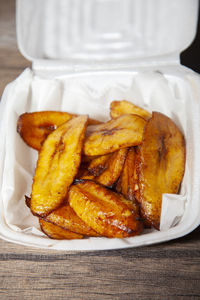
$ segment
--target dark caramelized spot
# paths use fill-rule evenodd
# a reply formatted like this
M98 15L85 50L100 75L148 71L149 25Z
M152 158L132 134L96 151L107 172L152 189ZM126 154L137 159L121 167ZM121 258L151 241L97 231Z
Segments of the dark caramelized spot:
M56 125L48 123L47 124L43 123L45 124L41 124L39 127L40 129L45 130L49 132L53 131L58 127Z
M104 136L109 136L113 135L116 131L120 131L119 130L118 128L113 128L115 129L107 130L103 131L102 134Z
M165 135L163 135L160 137L159 144L160 144L158 150L158 160L160 163L163 159L164 161L167 154L168 151L167 151L165 139L166 138Z
M104 172L107 168L107 165L106 164L102 165L104 164L100 165L102 164L98 165L97 167L92 168L88 168L89 173L95 176L98 176L103 173L103 170Z
M61 154L63 152L65 148L65 144L64 144L63 140L61 140L58 147L58 150Z

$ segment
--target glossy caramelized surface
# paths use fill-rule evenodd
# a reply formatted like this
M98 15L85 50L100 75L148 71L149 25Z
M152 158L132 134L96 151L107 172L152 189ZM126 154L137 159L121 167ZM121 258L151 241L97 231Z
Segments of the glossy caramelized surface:
M67 112L55 111L38 111L40 112L25 113L19 116L17 123L17 131L27 145L39 151L41 148L43 143L49 134L62 124L68 121L72 118L79 116L75 114L71 114ZM94 125L102 123L97 120L89 118L87 123L90 125Z
M131 202L127 200L122 196L117 194L102 186L91 181L83 181L71 187L69 193L69 198L68 198L70 205L81 219L95 230L95 231L104 236L111 237L117 237L119 238L137 235L141 232L143 227L141 222L138 219L134 212L134 209Z
M39 112L25 113L18 118L17 129L18 132L21 136L24 141L31 147L37 150L40 150L44 141L49 134L53 131L59 126L71 119L71 118L75 116L75 115L64 112L54 111L43 111Z
M84 235L91 236L100 236L95 231L82 220L81 220L70 206L68 202L48 215L45 219L46 220L65 229Z
M30 207L33 214L41 216L45 216L60 206L67 194L69 186L71 185L78 170L80 164L82 147L88 118L87 116L80 116L72 119L59 127L47 137L40 152L34 177L33 182Z
M113 152L119 149L136 145L140 144L142 141L143 130L146 123L144 119L139 116L130 114L126 114L102 124L98 125L88 126L87 131L86 138L84 146L84 155L102 155Z
M41 218L39 218L39 223L42 231L49 237L53 239L60 239L58 240L67 239L82 239L83 237L83 235L72 232L68 230L62 228L58 226L53 224L46 221Z
M172 120L166 116L158 112L154 112L151 119L148 121L144 131L143 142L140 148L139 186L140 195L139 199L143 218L147 219L155 228L159 229L161 209L162 199L162 194L167 193L177 193L184 174L185 166L185 141L181 132Z
M110 114L111 118L116 118L122 115L127 114L135 114L140 116L146 120L148 120L151 116L151 114L146 110L128 101L124 100L120 101L112 101L110 105Z

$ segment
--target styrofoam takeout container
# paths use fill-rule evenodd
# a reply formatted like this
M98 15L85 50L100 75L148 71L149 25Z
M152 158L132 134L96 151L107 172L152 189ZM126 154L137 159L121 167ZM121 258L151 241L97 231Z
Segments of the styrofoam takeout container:
M200 224L200 77L192 71L180 65L180 52L188 47L195 35L198 9L198 0L124 0L31 0L17 0L17 34L19 47L24 56L33 62L32 70L27 69L13 82L6 87L0 105L0 131L1 135L0 160L0 236L5 240L21 244L43 248L67 250L94 250L124 248L152 244L169 240L182 236L190 232ZM179 195L163 195L163 201L160 231L150 230L137 237L122 239L92 238L80 240L63 241L51 240L40 231L37 218L32 215L24 203L24 195L30 193L37 156L37 152L27 146L16 132L16 123L19 115L25 112L45 110L61 110L75 113L88 114L95 119L106 120L109 116L109 103L113 100L121 100L126 99L151 111L156 110L164 113L173 119L185 135L186 143L186 170Z

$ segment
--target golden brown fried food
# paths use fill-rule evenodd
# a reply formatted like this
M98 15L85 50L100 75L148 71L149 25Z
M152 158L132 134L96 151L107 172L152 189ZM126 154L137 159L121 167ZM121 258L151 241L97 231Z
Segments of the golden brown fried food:
M66 230L62 228L51 223L47 222L41 218L39 218L39 221L41 229L47 236L53 239L57 239L61 240L66 239L82 239L83 237L83 235L72 232L68 230Z
M112 101L110 105L110 114L111 118L116 118L122 115L127 114L133 114L138 115L147 120L151 117L151 114L149 112L138 106L137 106L130 102L125 100L121 100L123 101Z
M184 174L185 162L185 143L183 135L172 120L163 114L153 111L152 118L148 121L144 131L143 142L140 148L140 159L139 180L140 200L142 217L150 223L157 229L159 229L161 209L162 199L162 194L167 193L177 193Z
M43 223L45 228L46 228L50 227L50 231L52 227L52 231L54 228L49 225L50 223L54 225L55 225L55 229L61 228L65 230L67 235L69 231L71 235L71 233L76 233L82 235L95 237L96 236L101 236L97 233L90 227L78 217L74 211L70 206L68 202L66 202L66 203L54 211L49 214L49 215L44 218L46 219L39 218L40 220L40 224ZM25 196L25 201L26 205L30 208L30 203L31 199L27 196ZM70 235L69 238L70 240Z
M137 190L138 186L138 177L135 166L135 160L136 156L135 149L136 148L133 147L129 148L121 175L120 174L120 179L118 183L117 184L117 191L123 194L125 197L126 198L133 201L135 200L135 191Z
M47 136L59 126L66 122L75 116L75 115L63 112L53 111L40 111L42 112L25 113L21 115L18 119L17 126L17 131L25 142L27 144L31 147L37 150L40 150L43 143Z
M111 153L119 149L128 147L138 145L142 142L143 130L146 123L144 119L136 115L128 114L120 116L116 119L111 120L106 123L98 125L88 126L87 129L87 135L84 146L84 154L89 156L98 155L102 155L106 154Z
M142 224L137 218L134 213L134 211L129 207L132 207L132 203L116 193L115 193L104 187L91 181L84 181L74 185L72 185L69 192L68 200L71 206L79 217L87 224L100 234L104 236L121 238L126 237L137 235L142 232Z
M79 173L79 177L76 178L91 180L92 180L103 185L111 187L117 180L118 179L123 168L123 167L127 152L127 148L123 148L111 154L105 155L104 155L94 159L89 165L88 169L83 170L82 168L80 172Z
M25 113L19 116L17 124L17 131L25 142L29 146L37 150L40 150L44 141L48 135L58 127L72 118L78 116L76 115L65 112L53 111L41 111L39 112ZM87 124L92 125L99 124L102 122L93 119L89 119Z
M111 186L116 182L120 175L122 171L126 157L128 149L126 148L122 148L113 153L111 156L108 160L106 165L106 169L98 176L97 177L96 176L94 180L99 183L106 186Z
M83 221L81 220L70 206L68 202L61 207L57 209L51 213L46 217L45 216L45 220L63 228L71 231L76 233L88 236L100 236L96 232Z
M134 175L136 180L135 185L135 191L134 196L136 200L137 204L138 203L140 202L140 198L139 181L139 175L140 159L140 146L136 147L134 147L135 153L135 158Z
M44 143L40 152L33 182L31 198L31 205L30 207L33 214L43 217L47 216L52 211L59 207L66 197L69 187L73 181L78 171L81 159L81 154L88 116L81 116L72 119L60 126L48 136Z
M128 151L124 165L122 172L116 186L116 190L124 195L124 197L132 201L135 206L135 213L136 211L138 215L139 213L139 207L136 200L136 192L138 189L138 175L136 171L136 163L135 165L136 157L136 152L135 147L131 147Z
M91 160L89 165L88 168L89 173L95 176L98 176L107 169L108 160L111 158L112 154L106 154L108 155L97 156L99 157L92 159L94 160Z

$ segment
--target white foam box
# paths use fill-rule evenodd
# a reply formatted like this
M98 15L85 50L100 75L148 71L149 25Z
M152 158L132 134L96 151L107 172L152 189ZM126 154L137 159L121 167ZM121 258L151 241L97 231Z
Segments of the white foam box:
M124 0L31 0L17 0L17 35L19 48L22 54L32 62L32 69L27 69L15 80L7 86L3 94L0 106L0 132L1 136L0 159L0 237L10 242L42 248L65 250L95 250L133 247L158 243L184 236L196 228L200 223L200 81L200 76L191 70L180 65L180 52L187 48L195 36L198 10L198 0ZM27 146L16 132L16 125L19 115L25 112L48 110L58 110L81 114L88 114L92 117L104 121L109 119L109 105L112 100L124 100L130 101L151 111L159 111L172 118L184 134L186 142L186 160L185 173L179 195L163 195L160 231L146 230L139 236L122 239L94 238L79 240L65 240L61 241L50 239L41 232L37 218L31 214L24 201L24 195L30 195L32 183L38 153Z

